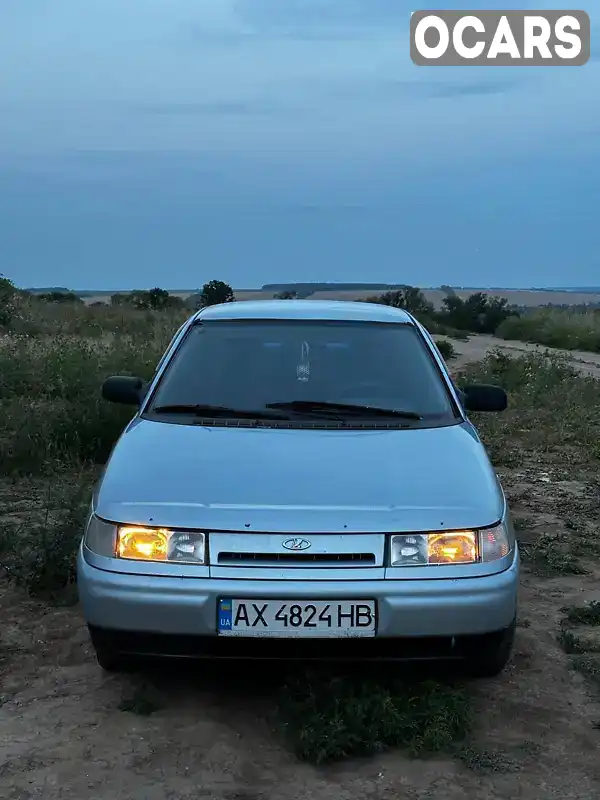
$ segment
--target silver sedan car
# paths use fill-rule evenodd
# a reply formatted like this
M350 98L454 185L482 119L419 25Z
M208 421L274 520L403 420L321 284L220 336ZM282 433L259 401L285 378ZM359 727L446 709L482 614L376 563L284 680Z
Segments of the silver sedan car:
M149 382L130 377L112 376L102 385L105 400L135 406L135 415L117 441L94 494L78 557L78 591L99 664L112 671L141 656L351 659L460 659L471 676L492 676L509 661L516 626L519 556L506 498L468 411L504 411L508 400L502 388L486 385L456 387L431 336L413 316L400 309L359 302L276 300L230 303L206 308L191 316L176 334Z

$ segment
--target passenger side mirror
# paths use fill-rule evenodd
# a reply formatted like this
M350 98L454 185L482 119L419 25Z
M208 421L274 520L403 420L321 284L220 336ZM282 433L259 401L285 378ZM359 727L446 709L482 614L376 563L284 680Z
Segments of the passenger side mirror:
M134 405L139 407L144 397L148 384L140 378L125 376L111 376L105 380L102 386L102 398L110 402L128 405Z
M507 408L508 402L507 394L501 387L493 385L477 384L465 386L461 388L461 394L466 411L481 412L490 412L503 411Z

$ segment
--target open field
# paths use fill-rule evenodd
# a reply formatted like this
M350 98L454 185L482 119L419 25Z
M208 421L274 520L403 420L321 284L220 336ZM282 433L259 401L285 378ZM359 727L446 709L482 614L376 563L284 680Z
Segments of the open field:
M512 665L498 679L463 684L445 670L420 670L418 677L396 667L311 672L279 666L208 667L197 663L179 672L165 668L124 676L105 676L97 666L73 595L71 554L78 539L90 488L113 441L130 413L107 406L98 399L102 378L118 371L148 376L182 317L176 313L106 311L77 323L75 310L62 309L39 321L36 336L6 335L0 346L0 798L8 800L139 800L324 800L331 796L345 800L496 798L592 800L600 796L600 638L600 582L600 473L600 356L584 352L552 353L534 345L482 336L452 342L458 356L448 363L454 373L501 384L509 391L510 407L504 414L476 420L512 504L523 557L521 615ZM52 336L58 313L72 316Z
M600 303L600 293L535 291L531 290L493 290L483 288L467 290L457 290L456 294L463 299L476 292L483 292L493 297L505 297L511 305L531 307L543 306L549 303L557 305L572 305L595 304ZM348 300L363 299L377 293L372 291L320 291L312 294L310 299L339 300ZM263 292L259 290L239 290L234 292L237 300L248 300L271 299L274 295L269 292ZM428 300L433 303L436 308L440 308L445 294L442 290L426 289L422 292ZM89 304L96 302L110 302L110 294L99 293L85 298L85 302ZM190 293L181 293L172 293L184 299L190 296Z

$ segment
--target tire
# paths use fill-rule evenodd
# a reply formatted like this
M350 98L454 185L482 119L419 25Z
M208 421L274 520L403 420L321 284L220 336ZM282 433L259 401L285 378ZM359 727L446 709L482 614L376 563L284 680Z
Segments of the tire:
M501 631L470 638L465 644L465 670L468 676L474 678L492 678L498 676L505 668L510 660L512 652L516 629L516 618L508 628Z
M128 657L117 649L116 645L109 633L98 631L89 627L90 638L95 651L97 663L104 671L114 673L131 671L133 664L132 659Z

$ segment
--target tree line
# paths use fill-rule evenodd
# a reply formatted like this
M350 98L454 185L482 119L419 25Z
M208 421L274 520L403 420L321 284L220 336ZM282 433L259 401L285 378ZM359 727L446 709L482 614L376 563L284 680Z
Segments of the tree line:
M475 293L462 300L450 287L442 287L446 292L441 309L436 309L419 288L411 286L405 286L400 289L369 297L361 302L381 304L406 310L434 332L443 333L445 328L465 332L493 334L504 320L520 315L520 311L510 306L505 298L492 297L483 292ZM204 284L200 291L184 299L158 287L150 289L115 293L110 298L110 306L140 310L162 311L175 308L188 309L192 311L213 305L235 301L234 291L228 283L220 280L211 280ZM0 276L0 325L6 326L9 322L19 298L27 297L36 302L42 303L83 305L84 301L74 292L66 289L37 293L17 289L9 279ZM296 291L286 290L274 295L276 299L296 299L298 295ZM102 301L90 305L107 306Z

